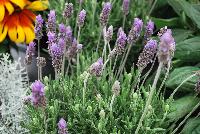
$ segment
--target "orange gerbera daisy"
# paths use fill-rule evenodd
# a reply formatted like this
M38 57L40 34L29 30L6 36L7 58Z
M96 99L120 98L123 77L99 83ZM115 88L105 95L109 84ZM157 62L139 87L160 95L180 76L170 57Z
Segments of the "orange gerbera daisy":
M14 5L15 5L21 8L22 10L26 4L26 1L24 0L0 0L0 13L1 11L0 16L0 22L3 20L5 15L6 11L7 10L10 16L14 11Z
M35 38L34 27L33 23L35 20L36 15L32 12L35 11L41 11L47 9L48 1L48 0L43 1L39 0L31 2L27 0L23 0L25 3L22 10L22 6L20 3L20 8L15 6L15 8L16 10L11 14L7 12L5 14L3 21L0 22L0 42L1 42L6 38L7 34L12 42L19 43L26 42L27 44L31 42ZM9 0L0 0L4 2ZM1 13L1 9L0 11Z

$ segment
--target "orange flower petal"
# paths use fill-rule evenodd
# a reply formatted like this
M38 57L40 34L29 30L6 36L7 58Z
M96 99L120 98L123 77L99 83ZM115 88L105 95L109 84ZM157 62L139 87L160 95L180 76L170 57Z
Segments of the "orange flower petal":
M8 29L8 33L9 37L11 40L11 41L15 42L17 39L17 31L16 27L9 27Z
M18 6L22 9L23 9L26 4L26 0L10 0L10 1Z
M10 16L14 11L14 8L10 2L5 2L6 9L8 10Z
M18 43L21 43L25 41L25 34L22 27L19 25L17 27L17 33L18 37L16 41L14 42Z
M48 3L49 5L48 0L43 1L39 0L40 1L35 1L31 3L31 4L27 6L27 9L30 9L34 11L42 11L47 9L48 7Z
M0 23L4 18L5 14L5 10L4 5L0 4L0 13L1 11L0 16Z
M24 32L25 34L26 40L26 44L28 44L35 39L35 35L34 30L29 27L23 27Z
M4 24L0 24L0 42L2 42L6 37L8 29L8 27L3 25Z

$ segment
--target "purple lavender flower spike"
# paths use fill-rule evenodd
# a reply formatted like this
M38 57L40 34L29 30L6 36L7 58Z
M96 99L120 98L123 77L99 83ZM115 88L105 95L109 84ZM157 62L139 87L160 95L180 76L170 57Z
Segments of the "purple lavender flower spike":
M118 54L122 54L122 52L124 52L126 42L127 38L126 35L123 30L119 33L118 39L117 37L116 46L117 44L116 49Z
M89 69L89 73L96 76L96 77L100 77L102 73L103 67L103 59L101 58L99 58L96 62L91 65Z
M79 53L82 48L82 44L78 44L77 40L76 39L75 37L74 39L71 46L69 48L67 52L67 57L71 59L72 58L73 58L77 55L78 51Z
M63 49L64 51L65 43L65 39L61 38L60 37L58 41L58 45L62 51Z
M66 28L66 41L68 45L71 45L73 39L72 36L72 30L70 26L69 26L67 27Z
M38 107L39 106L45 106L46 105L45 100L44 88L44 84L38 80L39 81L36 80L31 86L32 91L32 95L31 99L34 106Z
M34 31L36 35L36 39L38 40L42 38L43 35L42 30L44 20L43 19L41 15L40 14L36 16L36 21Z
M63 16L67 18L68 19L72 16L73 12L73 4L71 3L66 3L65 6L64 13L63 11Z
M123 0L123 11L124 15L128 15L129 11L129 8L130 0Z
M157 41L155 40L149 40L146 45L145 45L143 50L138 59L138 61L136 65L137 65L139 70L142 71L153 59L153 58L157 51Z
M59 131L58 129L58 134L68 134L67 129L67 123L66 122L62 117L58 123L58 127Z
M138 19L140 18L135 18L134 21L133 25L129 33L128 38L128 44L131 45L137 41L140 35L140 33L142 30L143 23L142 20Z
M166 32L163 33L160 38L159 51L159 61L165 63L163 64L167 64L170 60L171 61L172 58L175 50L175 41L172 35L172 33L171 29L167 29Z
M100 16L100 23L103 27L107 25L109 16L111 11L112 6L110 2L106 2L103 7L103 9Z
M50 32L54 32L55 34L56 30L56 14L54 10L51 10L49 14L48 15L48 22L47 20L46 25L47 30L46 30L48 34L49 30Z
M47 33L48 39L47 43L49 43L49 45L50 45L56 42L56 34L53 32L48 31L50 32Z
M106 33L105 38L107 42L110 42L111 38L112 40L113 32L113 26L112 25L110 26L109 27Z
M62 47L58 46L57 44L53 43L50 47L50 54L52 58L52 64L56 71L59 72L61 71L62 61L63 51Z
M35 54L36 48L35 49L36 44L33 42L32 42L28 45L30 46L27 46L26 54L25 59L25 63L27 64L31 64L32 60L32 58Z
M81 27L85 24L84 23L86 16L86 11L83 9L79 14L78 21L79 22L77 22L79 27Z
M147 41L150 40L151 35L152 36L154 28L154 21L153 23L150 19L147 23L146 28L145 26L145 30L144 39L145 45Z

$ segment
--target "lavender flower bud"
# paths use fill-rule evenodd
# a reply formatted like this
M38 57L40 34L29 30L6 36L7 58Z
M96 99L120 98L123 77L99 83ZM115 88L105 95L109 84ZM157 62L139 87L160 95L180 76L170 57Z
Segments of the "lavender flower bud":
M103 65L103 59L101 58L99 58L96 62L91 65L89 69L89 73L96 76L96 77L100 77L102 73Z
M72 30L70 26L66 27L66 41L68 45L71 45L72 41Z
M117 44L116 48L117 52L119 55L123 53L124 51L127 38L126 35L123 30L120 32L118 39L117 37L116 46Z
M86 11L84 9L79 13L78 22L77 23L79 27L82 27L84 24L85 19L86 15Z
M39 106L45 106L46 104L45 99L44 88L44 84L38 80L39 81L35 81L31 86L32 91L32 95L31 99L34 106L38 107Z
M39 14L40 15L36 16L36 21L34 31L36 35L36 38L37 40L41 39L43 35L42 30L44 20L43 19L41 15Z
M115 96L118 96L120 92L120 82L119 81L115 81L115 82L112 87L112 91Z
M31 64L32 60L32 58L35 54L36 48L35 50L35 45L37 45L33 42L29 43L29 47L28 45L27 47L25 59L25 63L27 64Z
M154 27L154 21L153 23L150 19L147 23L146 27L145 28L145 32L144 37L145 45L148 40L149 40L153 33Z
M71 3L66 3L65 6L64 13L63 11L63 16L67 18L68 19L72 16L73 12L73 4Z
M63 49L60 48L62 47L60 47L56 44L55 43L50 46L50 51L51 53L50 54L52 58L52 64L55 69L59 72L60 72L62 64L62 61Z
M67 123L66 122L62 117L58 123L58 127L59 131L58 129L58 134L68 134L67 129Z
M167 64L170 60L171 61L172 58L175 50L175 41L172 35L172 33L171 29L167 29L165 33L164 32L160 38L159 50L158 55L159 61L165 63L163 64Z
M107 25L109 16L111 11L112 6L110 2L106 2L103 7L103 9L100 15L100 23L103 27Z
M142 71L153 59L153 58L157 51L157 41L155 40L149 40L146 45L145 45L143 50L138 59L138 61L136 65L137 65L139 70Z
M59 38L66 38L66 28L64 24L62 23L60 24L59 25L59 33L58 34Z
M107 42L110 42L111 38L112 40L113 32L113 26L111 25L108 29L105 35L105 38Z
M79 49L82 49L82 45L81 44L79 45L75 37L71 46L70 46L67 52L67 57L70 58L74 58L74 56L76 56L79 51Z
M140 33L142 30L143 23L142 20L138 19L140 18L135 18L134 21L133 25L129 33L128 38L128 44L130 45L136 42L138 39L140 35Z
M55 34L56 30L56 14L54 10L51 10L49 14L48 15L48 21L46 23L46 27L47 29L46 28L47 33L50 32L54 32Z
M130 0L123 0L123 11L124 15L128 15L129 11L129 8Z
M56 34L53 32L50 31L47 33L48 39L47 43L50 45L56 42Z
M46 59L43 57L38 57L36 58L37 62L37 66L39 67L43 67L46 66Z

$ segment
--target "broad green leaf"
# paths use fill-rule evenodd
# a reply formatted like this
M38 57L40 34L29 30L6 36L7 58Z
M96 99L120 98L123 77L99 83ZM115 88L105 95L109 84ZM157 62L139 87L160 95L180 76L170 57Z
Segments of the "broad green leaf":
M197 9L193 7L194 6L185 0L168 0L168 3L172 6L176 13L180 15L183 10L187 16L196 24L199 29L200 27L200 13Z
M200 61L200 36L196 36L196 37L185 40L181 42L180 42L176 45L175 58L183 60L189 62L193 62Z
M192 110L195 105L199 102L199 98L195 98L194 96L186 96L181 98L177 100L175 100L172 104L171 106L170 104L170 112L167 116L167 118L168 118L170 122L175 121L183 117Z
M190 36L192 36L192 31L183 29L173 29L173 35L175 39L176 44L177 43L182 41L186 39Z
M195 118L197 119L193 118L195 119L190 119L186 124L183 129L183 134L199 134L200 132L200 118Z
M156 26L158 30L159 29L165 26L176 26L180 23L177 22L179 22L179 18L177 17L169 19L165 19L157 18L152 17L152 22L153 20Z
M170 88L174 89L180 85L184 80L193 74L194 74L194 71L200 70L200 68L196 67L188 66L187 67L183 67L174 69L173 72L170 73L169 78L166 82L166 86ZM189 91L193 92L195 87L195 83L197 82L197 77L193 77L193 78L189 80L182 85L179 90Z

